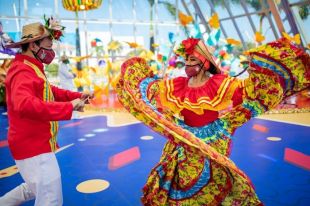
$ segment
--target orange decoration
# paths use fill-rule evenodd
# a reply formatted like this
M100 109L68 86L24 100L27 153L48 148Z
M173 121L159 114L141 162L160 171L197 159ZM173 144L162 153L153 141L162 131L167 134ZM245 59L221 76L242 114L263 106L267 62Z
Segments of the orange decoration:
M255 35L255 41L259 43L260 43L265 40L265 38L260 32L256 32Z
M185 13L179 12L178 16L179 16L180 23L184 26L185 26L193 21L193 18L190 16L183 14Z
M241 43L241 42L232 38L228 38L226 39L227 43L227 44L236 45L242 44Z
M220 26L219 17L218 19L218 14L216 13L214 13L208 22L209 22L210 26L213 28L218 29Z

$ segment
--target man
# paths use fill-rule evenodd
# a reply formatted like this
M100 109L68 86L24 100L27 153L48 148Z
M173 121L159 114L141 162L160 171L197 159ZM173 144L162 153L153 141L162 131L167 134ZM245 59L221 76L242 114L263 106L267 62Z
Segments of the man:
M73 81L71 81L75 78L75 74L73 74L70 70L70 63L68 58L66 55L62 55L64 56L61 56L58 73L60 86L61 88L69 90L76 90L76 89L73 84Z
M9 124L8 139L9 147L21 175L25 182L20 185L0 198L0 205L18 205L28 200L35 199L35 206L61 206L63 202L60 170L54 153L58 147L56 138L58 131L58 120L70 120L73 111L83 111L84 103L93 95L79 93L61 89L54 86L50 85L44 73L43 64L50 64L55 56L55 52L52 50L53 40L58 40L62 34L64 27L60 26L54 19L47 19L45 26L40 23L33 23L24 26L22 32L22 40L7 46L11 48L16 47L21 47L21 54L17 54L8 72L5 83L6 87L6 95Z
M65 55L61 56L60 61L58 73L59 81L60 85L59 83L60 88L72 91L76 91L77 90L73 83L73 79L75 78L75 74L72 73L70 67L69 62L70 64L68 57L64 54ZM79 119L80 117L77 111L74 111L72 115L72 119Z

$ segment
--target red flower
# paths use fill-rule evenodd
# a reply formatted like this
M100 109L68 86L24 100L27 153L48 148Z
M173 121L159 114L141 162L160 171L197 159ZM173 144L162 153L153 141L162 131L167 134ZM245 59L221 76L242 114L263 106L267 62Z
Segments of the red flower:
M56 40L57 40L62 36L62 32L58 30L54 30L53 35Z
M196 45L197 45L200 40L200 39L193 38L189 38L187 39L182 41L182 43L184 46L186 54L188 55L192 54L194 50Z

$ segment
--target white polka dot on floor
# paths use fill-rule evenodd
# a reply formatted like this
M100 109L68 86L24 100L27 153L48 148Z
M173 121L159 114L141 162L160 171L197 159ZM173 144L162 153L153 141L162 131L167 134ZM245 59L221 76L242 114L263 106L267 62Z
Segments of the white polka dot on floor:
M279 137L267 137L266 139L270 141L280 141L283 139Z
M140 139L143 140L151 140L155 137L151 136L141 136Z

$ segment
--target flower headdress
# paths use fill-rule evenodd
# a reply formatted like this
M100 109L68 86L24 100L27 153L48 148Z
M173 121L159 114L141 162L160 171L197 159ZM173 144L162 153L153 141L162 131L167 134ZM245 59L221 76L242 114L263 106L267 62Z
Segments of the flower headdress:
M52 38L56 40L60 40L60 37L63 36L64 31L65 27L61 25L60 24L58 21L51 16L50 18L46 18L46 17L44 14L45 25L44 25L45 27L49 32Z
M190 38L183 40L175 52L177 55L181 56L186 59L189 55L192 55L196 57L202 61L203 62L209 61L212 65L213 64L216 70L214 73L221 73L220 67L219 66L215 61L216 58L214 57L210 51L210 48L207 47L203 41L203 40L195 38Z
M196 46L200 40L200 39L193 38L189 38L185 40L183 40L180 44L178 48L178 49L174 52L178 55L183 57L184 58L189 55L192 54Z

